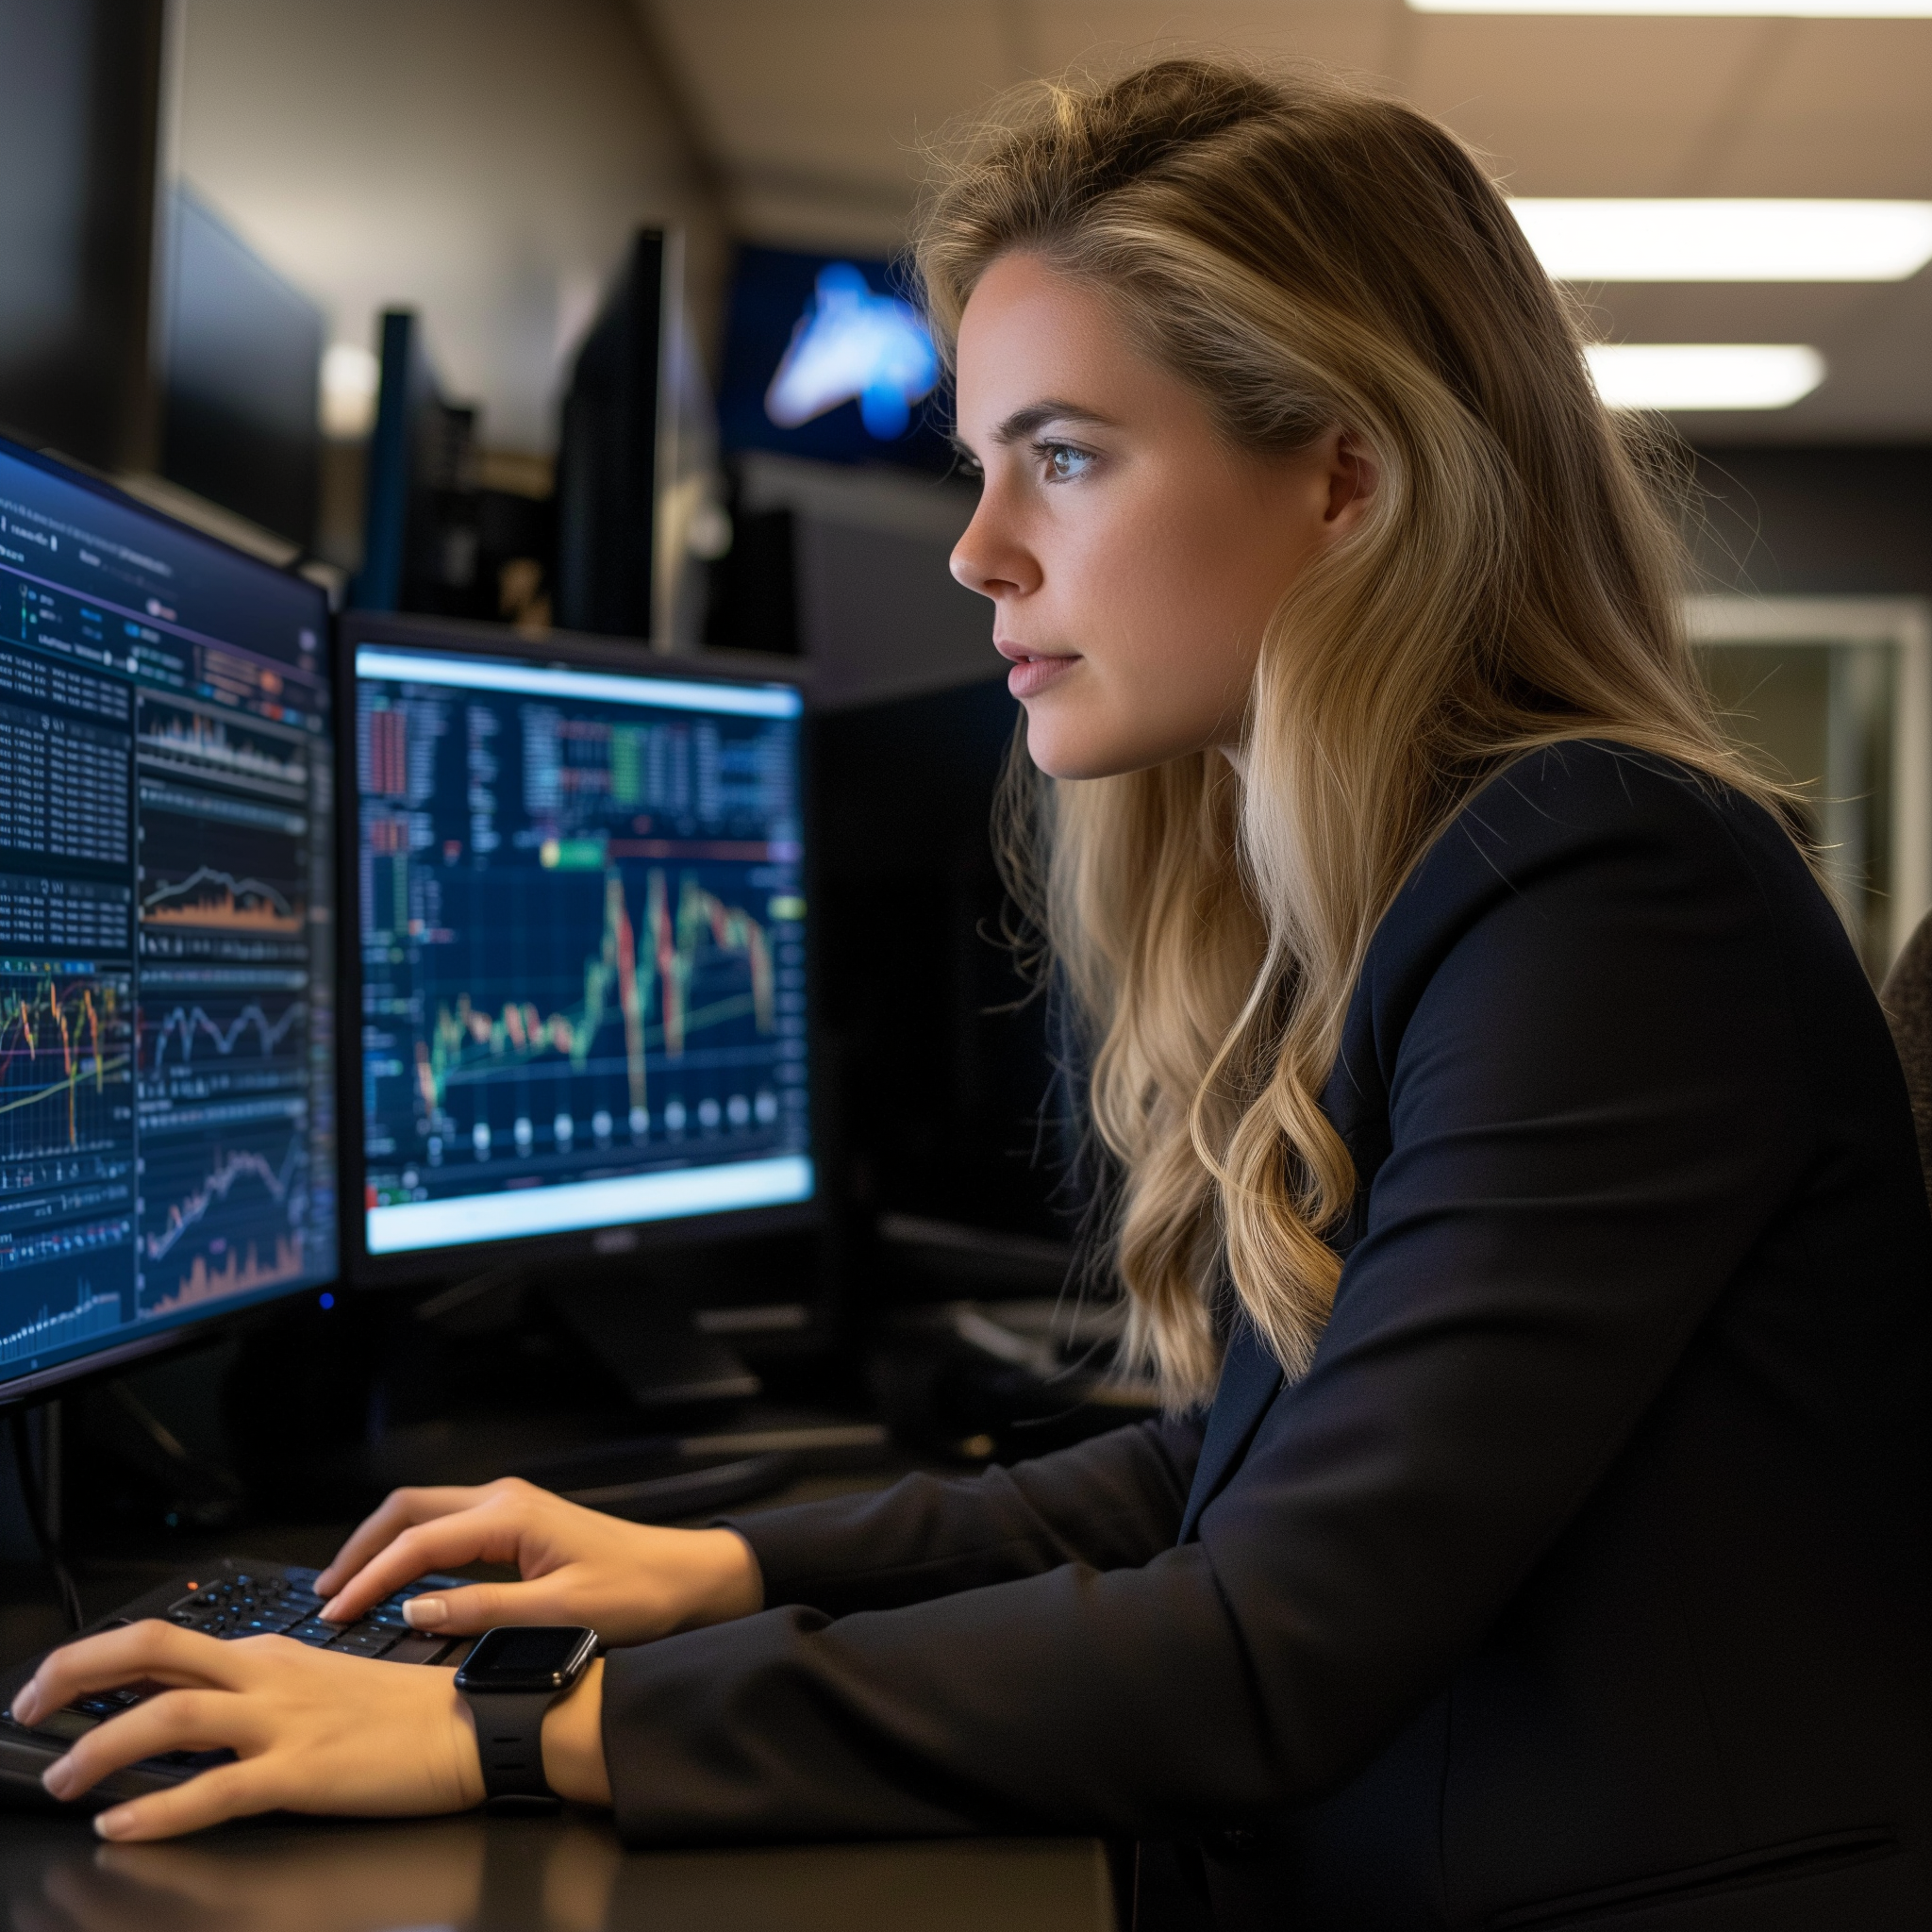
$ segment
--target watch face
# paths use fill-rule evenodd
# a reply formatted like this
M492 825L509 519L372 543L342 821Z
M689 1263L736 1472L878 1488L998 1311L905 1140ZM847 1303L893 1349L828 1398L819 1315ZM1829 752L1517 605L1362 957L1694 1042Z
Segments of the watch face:
M596 1650L595 1633L581 1626L499 1627L485 1634L470 1653L457 1675L457 1688L465 1692L530 1691L563 1689L575 1679Z

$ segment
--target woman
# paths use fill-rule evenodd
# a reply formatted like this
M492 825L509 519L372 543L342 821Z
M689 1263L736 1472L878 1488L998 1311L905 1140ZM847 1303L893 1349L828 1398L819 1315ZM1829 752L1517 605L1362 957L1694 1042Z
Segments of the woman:
M1686 658L1670 529L1588 383L1577 331L1486 176L1451 135L1403 106L1330 81L1167 61L1103 88L1050 90L985 133L935 193L919 242L928 310L956 361L959 439L985 485L953 568L990 599L1042 786L1020 798L1044 923L1088 1035L1091 1121L1121 1173L1111 1234L1134 1352L1158 1372L1172 1414L1032 1463L684 1533L617 1524L521 1486L398 1493L351 1539L324 1580L343 1618L427 1569L513 1559L526 1581L418 1601L421 1626L591 1623L610 1650L545 1724L549 1781L646 1844L1052 1828L1141 1840L1141 1922L1328 1926L1905 1927L1928 1913L1927 1215L1904 1088L1878 1008L1773 792L1726 751ZM48 1777L63 1796L158 1747L231 1744L240 1762L106 1815L108 1837L152 1837L253 1808L423 1811L475 1803L482 1790L469 1722L441 1675L141 1625L58 1652L26 1694L32 1711L142 1672L181 1687L93 1731Z

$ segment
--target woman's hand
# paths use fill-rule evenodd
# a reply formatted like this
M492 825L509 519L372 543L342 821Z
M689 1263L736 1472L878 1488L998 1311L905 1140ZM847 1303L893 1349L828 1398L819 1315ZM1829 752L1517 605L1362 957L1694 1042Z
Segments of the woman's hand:
M395 1491L357 1529L315 1584L329 1622L352 1622L372 1605L426 1573L481 1562L516 1564L522 1583L473 1585L409 1600L404 1612L414 1628L454 1635L477 1634L499 1624L574 1624L592 1627L606 1646L634 1644L672 1633L752 1613L762 1606L763 1586L755 1557L744 1541L730 1530L686 1531L631 1524L567 1502L521 1479L508 1478L478 1488L406 1489Z
M87 1733L44 1774L42 1782L57 1799L76 1799L109 1773L159 1752L232 1749L239 1760L204 1771L182 1785L123 1804L96 1818L96 1831L116 1841L161 1838L271 1808L349 1815L419 1815L468 1809L483 1800L484 1785L471 1716L448 1671L328 1654L275 1635L226 1641L150 1620L53 1650L12 1703L14 1718L28 1726L79 1696L147 1680L164 1688Z

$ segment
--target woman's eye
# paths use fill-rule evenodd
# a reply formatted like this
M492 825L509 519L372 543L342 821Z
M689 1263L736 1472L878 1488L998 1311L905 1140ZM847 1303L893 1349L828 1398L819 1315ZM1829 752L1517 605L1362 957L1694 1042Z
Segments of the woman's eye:
M1043 451L1048 477L1054 482L1070 481L1083 475L1093 459L1091 454L1066 445L1051 444L1045 446Z

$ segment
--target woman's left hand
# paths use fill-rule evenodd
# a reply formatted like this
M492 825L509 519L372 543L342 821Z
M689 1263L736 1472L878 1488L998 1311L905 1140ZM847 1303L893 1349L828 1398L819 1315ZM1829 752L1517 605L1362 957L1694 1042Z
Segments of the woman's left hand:
M96 1831L116 1841L162 1838L272 1808L354 1815L418 1815L463 1810L481 1803L485 1793L473 1724L449 1670L329 1655L275 1635L224 1641L157 1621L144 1621L54 1650L12 1702L14 1720L28 1726L80 1696L145 1681L162 1687L81 1738L42 1777L46 1788L60 1800L78 1797L112 1771L160 1752L233 1749L239 1761L207 1770L179 1786L123 1804L96 1818Z

